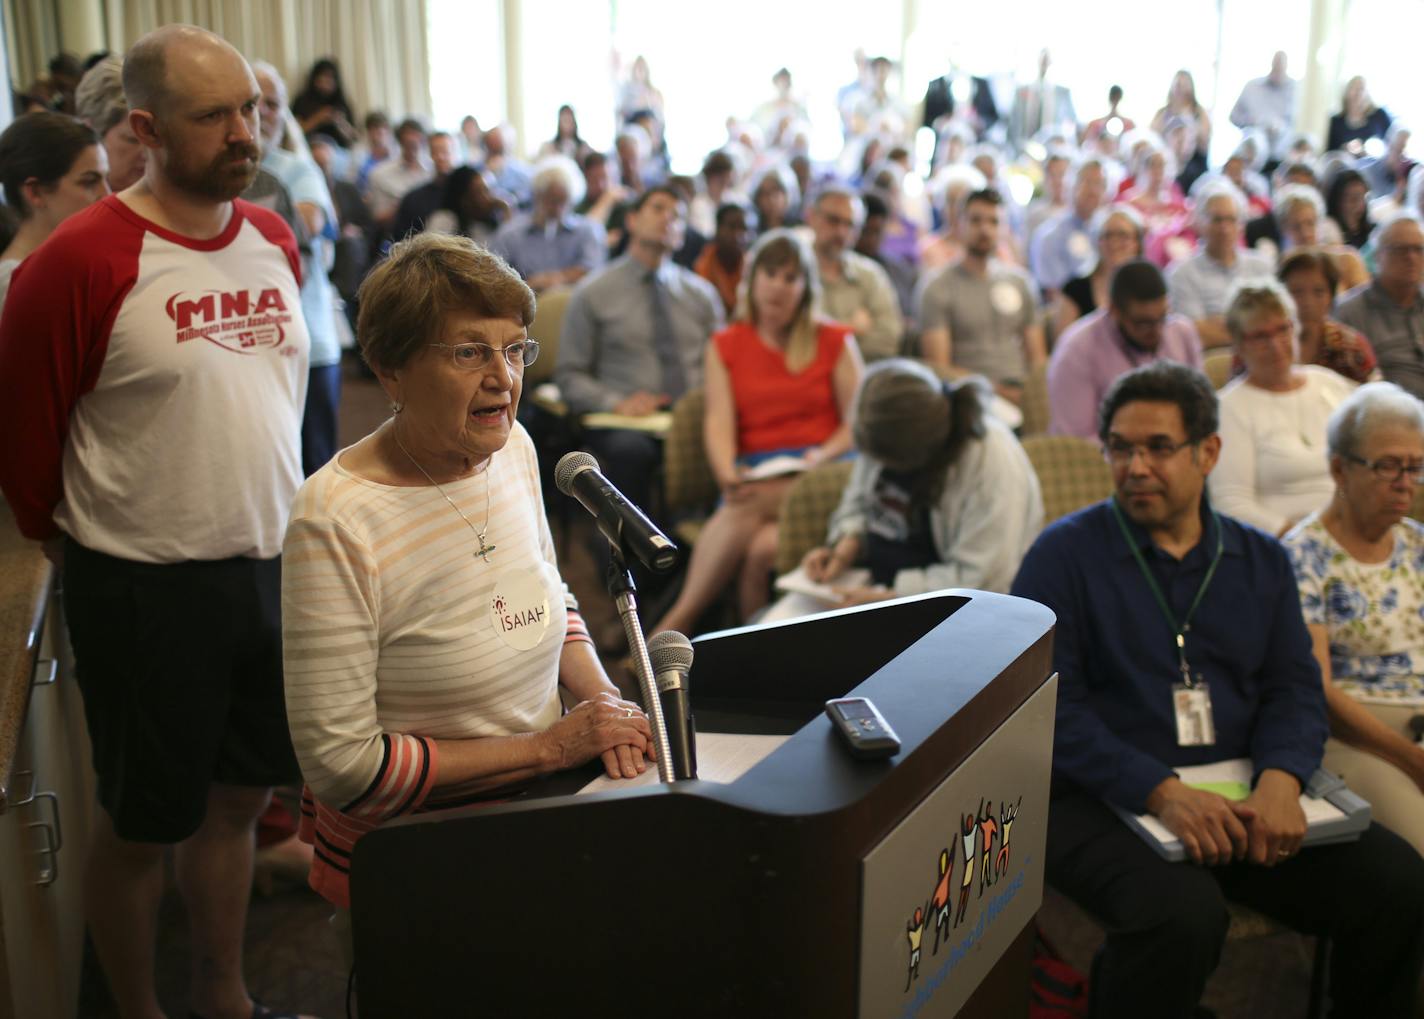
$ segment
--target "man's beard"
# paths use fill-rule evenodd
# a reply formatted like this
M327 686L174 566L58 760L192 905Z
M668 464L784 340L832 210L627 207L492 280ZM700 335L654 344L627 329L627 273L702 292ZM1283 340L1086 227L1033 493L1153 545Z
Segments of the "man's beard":
M213 162L201 168L191 168L172 160L166 169L172 184L191 194L216 202L227 202L237 197L252 184L257 174L262 152L256 143L245 143L230 146ZM234 161L246 156L249 161L240 163Z

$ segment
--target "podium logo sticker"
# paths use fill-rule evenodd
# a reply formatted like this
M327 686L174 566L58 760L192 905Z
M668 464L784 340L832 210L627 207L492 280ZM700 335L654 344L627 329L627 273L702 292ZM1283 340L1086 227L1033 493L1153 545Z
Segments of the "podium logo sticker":
M934 883L929 898L915 906L907 919L904 934L909 950L905 993L919 980L923 944L929 928L933 927L932 958L943 948L949 957L943 967L951 967L971 949L1022 886L1022 871L995 893L991 890L1008 876L1012 859L1012 830L1022 805L1022 796L1012 803L1002 799L996 813L993 801L980 800L977 810L960 815L933 864ZM988 905L970 915L970 905L983 899L986 889L992 891Z

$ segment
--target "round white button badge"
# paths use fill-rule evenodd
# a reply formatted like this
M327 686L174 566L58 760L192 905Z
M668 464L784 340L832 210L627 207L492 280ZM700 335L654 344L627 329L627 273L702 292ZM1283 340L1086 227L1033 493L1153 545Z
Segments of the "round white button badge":
M508 647L519 651L528 651L539 645L550 626L549 590L542 569L525 567L506 570L496 580L490 603L490 617L493 628Z
M1002 280L992 285L990 289L990 301L995 310L1005 317L1011 317L1017 315L1023 308L1023 298L1019 288L1009 281Z

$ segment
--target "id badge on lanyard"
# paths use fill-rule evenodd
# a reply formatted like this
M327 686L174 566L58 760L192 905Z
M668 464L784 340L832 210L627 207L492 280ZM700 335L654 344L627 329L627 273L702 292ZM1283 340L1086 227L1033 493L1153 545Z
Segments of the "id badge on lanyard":
M1152 593L1174 634L1181 680L1171 685L1171 697L1179 747L1215 745L1215 724L1208 684L1199 674L1193 680L1185 649L1185 638L1190 629L1190 622L1214 575L1223 552L1223 542L1220 519L1213 513L1217 534L1215 555L1184 620L1178 624L1164 596L1129 532L1114 498L1112 506L1123 534Z

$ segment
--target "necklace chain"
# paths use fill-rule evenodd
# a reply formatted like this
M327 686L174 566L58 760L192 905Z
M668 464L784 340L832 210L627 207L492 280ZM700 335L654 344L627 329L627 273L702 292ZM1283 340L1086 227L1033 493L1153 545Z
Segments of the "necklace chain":
M469 518L404 446L397 433L394 422L391 428L391 435L398 447L417 469L437 490L445 500L465 522L478 538L481 547L473 554L490 564L489 554L496 551L497 546L488 544L486 537L490 511L490 485L486 478L486 506L484 526L477 529ZM488 461L486 461L486 471L488 468Z

